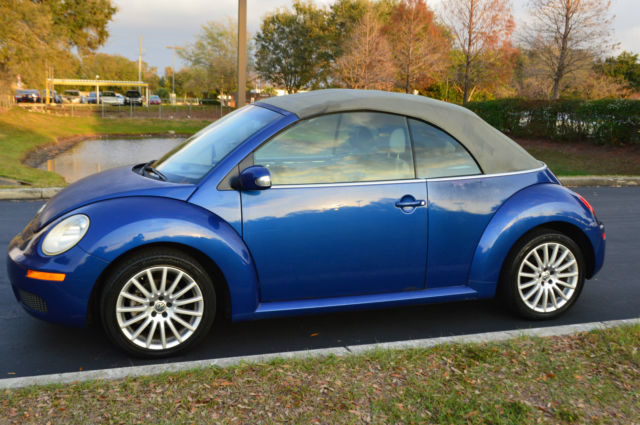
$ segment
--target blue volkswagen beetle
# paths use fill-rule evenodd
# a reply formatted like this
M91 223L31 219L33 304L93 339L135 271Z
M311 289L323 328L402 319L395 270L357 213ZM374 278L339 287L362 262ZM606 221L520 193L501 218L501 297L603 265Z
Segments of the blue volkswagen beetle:
M110 340L131 354L154 357L176 354L205 338L219 309L236 321L290 315L486 298L500 294L515 312L532 320L560 316L577 301L585 280L598 272L604 262L605 230L586 200L561 185L545 165L465 108L422 97L376 91L324 90L268 99L240 109L211 124L159 160L105 171L74 183L49 201L9 246L8 269L15 295L26 310L38 318L70 325L84 325L93 318L102 323Z

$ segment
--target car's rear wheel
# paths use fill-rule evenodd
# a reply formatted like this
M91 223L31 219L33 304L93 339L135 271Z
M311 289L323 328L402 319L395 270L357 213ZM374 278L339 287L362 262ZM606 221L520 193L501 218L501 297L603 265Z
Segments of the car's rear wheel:
M565 235L552 230L541 229L519 243L512 251L507 260L501 283L507 302L513 311L522 316L531 319L549 319L559 316L572 306L580 294L584 283L585 267L584 257L579 246L570 238Z
M215 317L216 297L213 282L194 259L178 250L157 248L140 252L126 259L107 278L100 305L103 325L107 334L114 343L126 351L137 356L150 357L161 357L176 354L189 348L200 341L209 331Z

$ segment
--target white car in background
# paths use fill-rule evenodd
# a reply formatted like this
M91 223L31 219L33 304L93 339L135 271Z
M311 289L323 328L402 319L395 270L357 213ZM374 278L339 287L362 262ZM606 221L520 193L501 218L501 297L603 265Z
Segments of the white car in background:
M101 93L100 98L101 103L108 105L123 105L124 103L124 97L115 92L111 91L105 91Z

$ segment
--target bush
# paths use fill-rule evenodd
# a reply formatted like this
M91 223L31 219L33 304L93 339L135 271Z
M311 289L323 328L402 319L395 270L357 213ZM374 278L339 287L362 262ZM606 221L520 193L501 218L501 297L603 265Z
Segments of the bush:
M499 130L514 137L525 137L573 141L590 141L597 144L610 145L640 145L640 100L608 99L590 101L576 100L546 101L535 101L519 99L501 99L489 101L470 103L466 106Z

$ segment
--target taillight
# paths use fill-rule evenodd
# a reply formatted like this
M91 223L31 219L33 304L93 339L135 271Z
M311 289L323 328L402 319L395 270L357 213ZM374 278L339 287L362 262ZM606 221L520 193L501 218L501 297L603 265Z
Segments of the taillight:
M576 194L578 197L586 207L590 210L594 217L597 217L593 208L585 198L578 194Z

